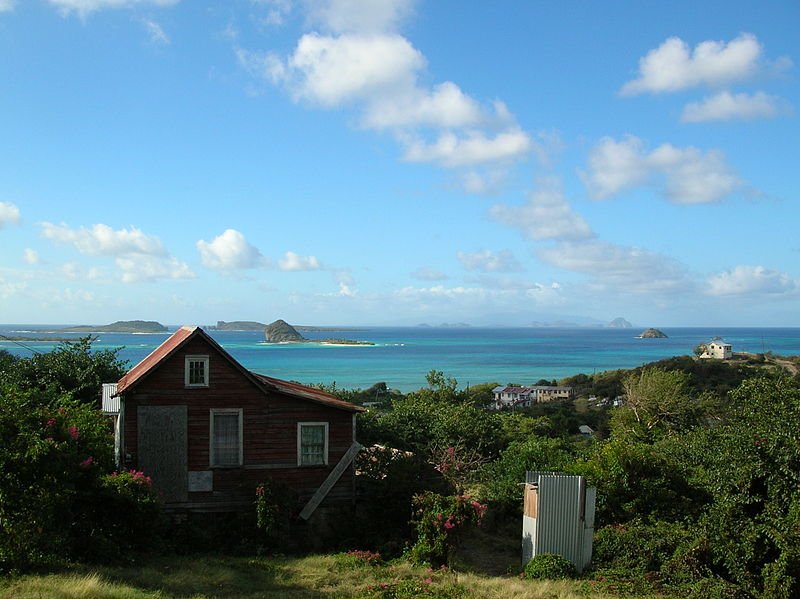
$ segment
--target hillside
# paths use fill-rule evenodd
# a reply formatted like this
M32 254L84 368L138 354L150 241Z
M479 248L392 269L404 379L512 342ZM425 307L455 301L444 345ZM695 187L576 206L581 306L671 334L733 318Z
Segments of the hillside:
M212 330L225 331L263 331L267 326L266 324L255 321L233 321L229 322L223 321L217 321L216 326L208 327Z
M294 327L281 319L279 319L265 326L265 338L267 342L274 343L299 342L308 341Z

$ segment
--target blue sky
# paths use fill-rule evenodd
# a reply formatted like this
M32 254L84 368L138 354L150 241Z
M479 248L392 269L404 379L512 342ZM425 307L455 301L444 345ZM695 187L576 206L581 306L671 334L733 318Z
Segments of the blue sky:
M8 323L99 323L138 318L172 324L283 318L296 324L405 325L465 322L477 325L521 325L557 319L606 322L619 315L645 326L800 326L800 212L798 183L800 6L797 2L459 2L447 0L230 0L0 0L0 321Z

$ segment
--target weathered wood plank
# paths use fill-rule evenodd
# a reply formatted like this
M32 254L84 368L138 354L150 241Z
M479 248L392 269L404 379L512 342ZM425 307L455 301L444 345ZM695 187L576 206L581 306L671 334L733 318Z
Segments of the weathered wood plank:
M331 489L339 479L345 470L352 462L355 457L362 447L359 443L353 443L348 451L331 472L328 477L319 488L300 513L300 517L306 520L310 517Z

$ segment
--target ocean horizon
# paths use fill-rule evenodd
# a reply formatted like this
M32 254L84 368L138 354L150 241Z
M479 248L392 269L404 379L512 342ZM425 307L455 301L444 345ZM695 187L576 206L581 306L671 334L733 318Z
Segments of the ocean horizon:
M530 384L542 379L559 379L581 373L591 374L603 371L630 368L673 356L690 355L698 344L719 337L732 344L734 352L764 353L769 352L780 355L800 355L800 327L665 327L660 329L668 336L663 339L641 339L639 328L622 329L591 327L397 327L342 326L334 330L304 330L303 334L311 342L298 344L267 344L261 331L206 331L245 367L258 373L306 384L334 384L342 388L367 388L378 382L385 382L389 388L407 392L426 386L425 375L434 368L456 379L461 387L483 383ZM132 367L152 351L178 327L172 326L167 333L95 333L94 348L100 350L121 348L118 356ZM0 325L0 348L16 355L26 356L51 350L58 343L53 341L8 341L4 337L43 336L49 331L71 325ZM320 341L333 337L368 342L374 345L326 345ZM86 333L59 333L58 337L74 339L85 337Z

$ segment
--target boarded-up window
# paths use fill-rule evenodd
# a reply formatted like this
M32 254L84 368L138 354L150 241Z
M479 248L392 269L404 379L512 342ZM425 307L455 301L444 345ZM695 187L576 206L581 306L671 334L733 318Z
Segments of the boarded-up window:
M213 409L210 414L211 425L210 438L210 446L211 466L223 467L240 466L242 462L242 409Z
M328 461L328 423L314 422L316 423L298 423L298 465L304 466L313 465L326 465Z

